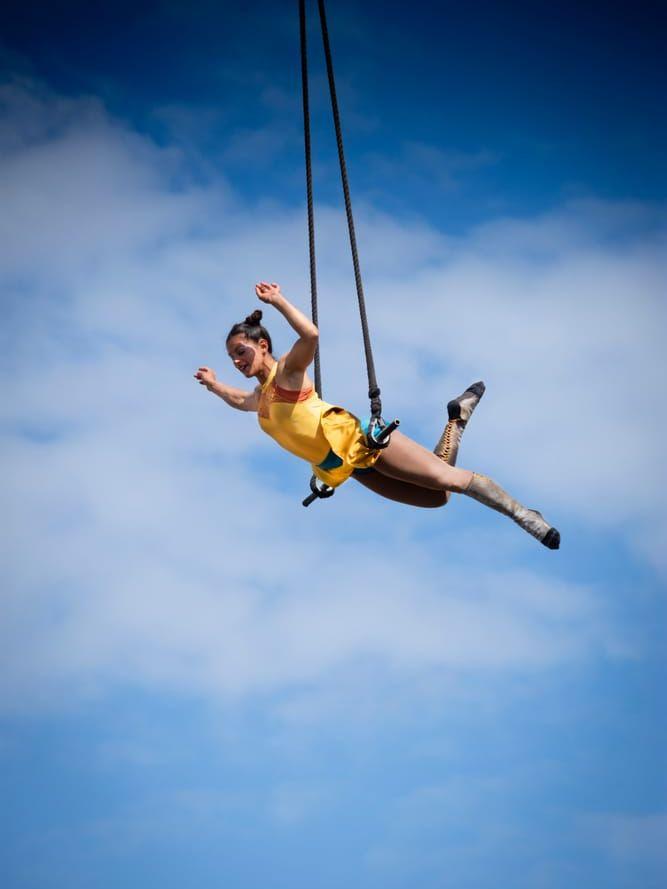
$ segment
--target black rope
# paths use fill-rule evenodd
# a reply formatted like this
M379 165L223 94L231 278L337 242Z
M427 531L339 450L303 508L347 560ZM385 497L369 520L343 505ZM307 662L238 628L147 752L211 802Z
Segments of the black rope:
M341 176L352 256L364 345L371 407L371 417L380 418L382 410L380 392L377 382L368 325L364 294L357 248L356 238L344 151L341 123L336 91L331 51L328 32L324 0L318 0L323 42L336 135ZM300 0L302 7L305 0Z
M301 63L304 135L307 199L308 229L310 269L311 313L313 323L318 327L318 302L317 287L315 241L311 150L311 136L309 100L306 15L305 0L299 0ZM321 375L319 343L315 351L314 364L315 390L321 399L323 397Z

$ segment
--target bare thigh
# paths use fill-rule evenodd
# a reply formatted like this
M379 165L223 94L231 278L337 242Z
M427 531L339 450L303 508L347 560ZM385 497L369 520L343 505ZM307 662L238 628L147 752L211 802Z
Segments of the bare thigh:
M444 490L436 491L401 481L373 470L356 472L352 476L365 487L390 500L413 506L427 508L436 508L444 506L449 498L449 493Z
M399 431L395 431L392 435L388 447L383 450L375 465L376 471L397 480L436 491L450 491L461 492L466 490L472 478L471 471L450 466L428 450Z

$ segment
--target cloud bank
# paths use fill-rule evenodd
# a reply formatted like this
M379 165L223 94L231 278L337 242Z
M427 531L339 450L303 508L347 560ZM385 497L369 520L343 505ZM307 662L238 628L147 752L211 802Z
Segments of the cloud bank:
M269 276L304 306L307 292L303 214L271 201L246 201L232 180L193 181L179 146L161 147L110 115L96 98L65 99L29 81L14 81L0 89L0 200L5 208L0 243L5 331L2 372L6 396L2 409L3 486L10 511L2 542L4 559L2 703L6 706L53 706L127 682L220 697L313 685L367 662L404 676L428 672L542 669L577 658L630 655L633 647L612 617L589 570L581 580L506 521L458 499L444 512L426 515L374 500L350 483L330 503L301 510L308 470L277 451L248 417L228 410L194 385L190 373L201 362L225 372L224 333L252 304L252 283ZM650 570L664 570L661 446L667 431L658 382L665 374L665 211L662 207L591 200L569 202L535 219L498 219L455 239L422 220L400 221L359 200L359 226L377 361L387 412L402 417L406 431L428 444L440 435L444 403L473 379L484 377L489 391L467 432L461 462L490 474L562 526L565 550L579 533L632 549ZM336 207L318 207L325 397L363 413L365 387L343 218ZM287 348L290 332L274 322L278 345Z

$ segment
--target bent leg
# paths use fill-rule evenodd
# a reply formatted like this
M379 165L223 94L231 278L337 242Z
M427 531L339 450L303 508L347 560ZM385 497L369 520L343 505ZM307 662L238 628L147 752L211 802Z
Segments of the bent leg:
M458 453L463 433L471 416L484 393L486 388L482 380L472 384L459 396L447 403L448 422L439 440L434 449L434 453L442 460L452 466L456 465Z
M420 487L440 492L445 491L464 492L472 480L472 472L451 466L440 459L433 453L398 431L392 433L389 445L383 450L375 465L377 472L394 479Z
M425 508L436 508L444 506L449 498L449 493L445 491L436 491L398 480L371 469L366 471L355 471L352 476L365 487L382 496L393 501L413 506Z

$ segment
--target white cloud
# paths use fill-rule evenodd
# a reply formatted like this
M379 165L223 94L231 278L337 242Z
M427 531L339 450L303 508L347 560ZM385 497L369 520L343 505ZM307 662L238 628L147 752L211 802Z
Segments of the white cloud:
M262 438L251 417L226 410L191 381L198 362L224 365L222 342L226 328L252 305L252 281L268 275L298 297L307 292L302 215L275 205L245 207L221 179L206 188L189 184L177 149L161 149L108 116L96 99L64 100L26 83L5 86L0 198L6 210L0 248L9 329L2 372L8 397L2 409L4 483L12 518L1 541L9 571L5 595L3 693L5 703L62 702L62 692L95 694L117 680L229 695L315 683L364 659L399 672L548 666L601 651L618 655L625 644L592 585L566 582L553 574L557 558L495 515L482 517L479 506L457 501L443 513L424 515L373 501L361 491L345 489L330 503L303 511L289 479L309 476ZM435 441L445 401L473 377L486 376L490 391L466 435L464 463L491 473L531 503L603 534L613 530L632 543L642 526L653 531L662 523L658 451L666 430L653 384L666 363L658 338L664 266L654 243L624 230L642 224L646 208L593 203L570 206L527 223L502 220L453 242L424 223L402 224L360 204L360 237L367 259L369 309L387 410ZM343 220L325 206L319 212L325 395L363 411L365 385ZM288 333L275 323L277 342L287 345ZM480 540L492 569L480 565Z

